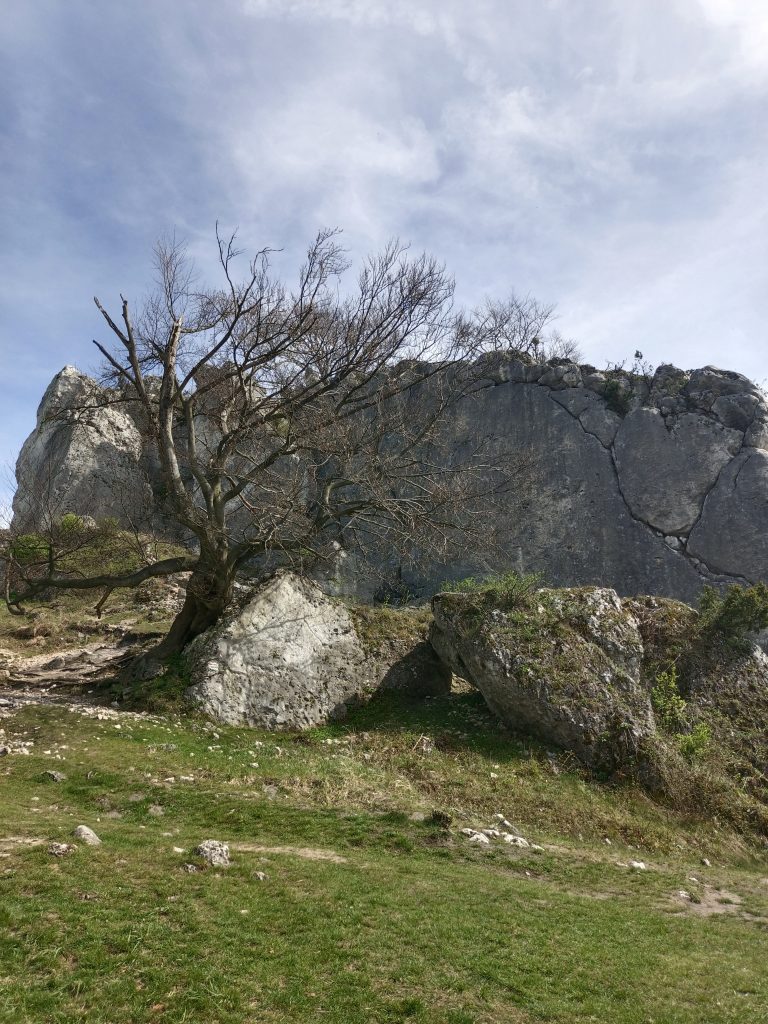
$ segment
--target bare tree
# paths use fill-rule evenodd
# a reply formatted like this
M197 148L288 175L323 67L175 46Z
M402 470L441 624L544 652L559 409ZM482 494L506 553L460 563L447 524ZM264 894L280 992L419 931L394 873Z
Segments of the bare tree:
M222 286L200 289L183 247L171 241L156 247L157 291L136 317L123 297L119 318L95 301L113 337L111 344L95 342L105 361L108 390L95 400L128 402L159 462L169 511L192 540L188 555L151 560L128 574L74 578L37 564L35 574L16 564L17 588L7 595L11 607L47 587L111 589L182 571L191 571L185 603L163 642L135 668L144 675L215 622L229 602L236 573L253 560L294 564L328 557L337 543L444 553L458 537L466 548L473 536L490 545L489 511L521 473L522 459L488 439L460 456L446 449L442 425L448 412L480 385L473 369L476 354L496 347L484 317L464 318L453 309L453 283L442 267L426 255L413 257L396 241L365 263L351 292L345 293L340 280L349 267L335 231L324 231L313 241L293 290L272 275L268 249L254 255L242 280L235 277L236 239L217 237ZM551 313L531 309L531 322L519 328L526 336ZM65 413L89 418L89 401Z
M526 355L540 362L553 358L563 358L577 361L581 358L578 346L574 339L567 339L551 326L556 318L554 305L541 303L530 295L520 297L512 292L506 300L486 299L473 313L468 321L468 331L488 350Z

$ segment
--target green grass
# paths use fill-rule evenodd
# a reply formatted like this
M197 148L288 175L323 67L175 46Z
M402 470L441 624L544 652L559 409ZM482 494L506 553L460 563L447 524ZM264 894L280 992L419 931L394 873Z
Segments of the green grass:
M25 604L26 616L11 615L4 603L0 606L0 648L22 657L53 653L99 641L110 634L110 627L118 625L129 628L137 634L163 634L170 625L172 617L148 614L144 600L151 588L145 583L140 589L115 591L106 605L101 618L97 618L94 609L103 592L90 591L53 593L49 598L37 598Z
M768 914L765 852L752 841L714 822L677 815L630 787L592 783L564 757L553 760L543 748L511 738L494 722L475 692L411 704L392 696L363 708L346 722L296 736L218 727L196 719L129 717L100 721L61 709L29 707L0 722L9 738L33 740L32 754L0 761L0 1021L104 1024L288 1022L538 1022L636 1024L768 1021L768 980L763 966ZM463 825L484 826L500 810L544 851L475 847L458 834ZM234 862L229 869L185 872L193 847L205 837L230 842ZM61 859L47 854L49 841L65 841L80 822L96 829L104 844ZM672 895L684 888L721 912L706 918ZM336 860L302 858L294 848L332 852ZM67 773L64 783L45 781L43 772L52 766ZM434 808L453 818L449 829L430 819ZM646 872L627 870L631 858L647 862ZM41 840L37 847L7 840L9 836Z

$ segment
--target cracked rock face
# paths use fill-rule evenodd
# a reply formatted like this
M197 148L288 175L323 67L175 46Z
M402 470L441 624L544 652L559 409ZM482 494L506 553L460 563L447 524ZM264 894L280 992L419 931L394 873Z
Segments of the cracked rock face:
M192 686L187 694L202 712L219 721L275 729L305 729L346 715L348 704L362 701L381 689L401 689L416 695L449 691L450 677L425 641L384 659L366 648L345 605L327 598L316 585L289 572L274 576L244 605L193 643L190 656Z
M636 408L625 417L616 435L614 448L619 484L629 507L636 517L666 535L686 534L698 519L706 495L716 482L721 470L741 450L743 434L703 415L685 412L668 425L658 408Z
M552 585L608 585L621 594L651 593L695 603L703 583L768 581L768 402L758 387L741 375L711 366L689 372L664 364L649 378L620 371L602 372L559 359L538 365L522 357L494 353L481 361L483 381L445 420L442 430L454 465L490 437L498 452L524 452L531 462L530 479L521 483L522 504L502 519L502 549L470 557L459 542L442 560L413 565L391 551L365 552L374 563L373 572L355 550L342 551L333 571L323 575L325 589L368 600L380 591L382 575L416 596L431 596L444 580L487 574L490 568L541 572ZM97 385L70 367L55 378L42 402L37 427L24 446L17 467L19 487L14 506L19 520L38 507L37 482L49 474L58 510L101 516L152 518L154 494L162 493L155 462L143 445L140 427L120 403L93 413L85 423L52 423L48 415L57 405L89 395ZM405 399L417 405L435 400L426 387Z
M768 580L768 451L748 448L727 465L706 500L701 518L691 534L688 544L691 553L720 573L747 577L752 580Z
M530 507L508 526L504 555L492 558L491 567L541 572L547 582L557 585L607 584L621 594L650 593L695 603L703 583L754 582L768 577L768 400L757 387L744 376L713 367L687 372L665 364L649 379L624 373L600 373L586 366L571 374L567 365L538 366L500 360L488 364L488 385L467 400L446 425L454 449L462 452L487 435L498 437L498 446L526 452L533 462ZM414 592L434 592L443 580L487 573L489 569L462 558L460 550L423 576L402 574Z

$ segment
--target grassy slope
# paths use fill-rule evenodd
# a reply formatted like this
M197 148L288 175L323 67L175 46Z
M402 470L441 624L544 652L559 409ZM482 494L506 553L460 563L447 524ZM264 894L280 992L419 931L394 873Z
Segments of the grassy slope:
M542 749L512 740L490 718L477 694L465 693L410 706L393 697L373 704L344 723L295 737L213 727L193 720L137 718L100 721L59 709L21 709L1 723L8 735L34 740L33 754L0 760L0 968L0 1020L11 1022L254 1022L550 1022L627 1024L768 1021L768 981L764 967L768 912L765 854L722 826L673 815L634 790L590 783L565 760L553 762ZM457 833L462 825L485 825L500 810L545 852L473 847ZM183 871L195 844L208 836L233 843L233 866L226 870ZM105 842L58 860L47 853L47 841L64 840L79 822L93 826ZM235 849L237 844L330 850L344 860L305 859L293 853ZM414 818L435 808L453 815L451 830ZM67 772L67 782L45 782L42 772L51 766ZM648 863L645 873L618 866L632 858ZM699 905L674 898L680 888L696 894ZM431 753L420 752L422 733L436 742ZM26 846L8 837L39 838L44 845ZM699 917L706 905L725 913Z
M165 615L153 612L149 616L145 600L147 585L136 590L116 591L107 604L101 618L97 618L93 609L102 592L83 592L54 595L48 600L36 600L25 606L30 615L23 617L11 615L4 604L0 604L0 648L22 657L50 654L92 643L103 642L106 637L114 638L110 631L113 626L129 627L135 633L164 633L172 620L170 613Z

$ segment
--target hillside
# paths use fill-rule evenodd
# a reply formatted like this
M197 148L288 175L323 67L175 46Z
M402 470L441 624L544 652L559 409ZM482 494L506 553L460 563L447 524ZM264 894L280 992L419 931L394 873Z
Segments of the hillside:
M758 1021L768 1002L763 956L768 918L765 851L723 825L667 811L634 788L593 783L570 760L531 742L512 741L474 693L459 692L415 706L391 697L355 714L344 724L282 736L181 719L95 709L55 708L2 699L4 741L27 750L2 758L1 844L3 1020L66 1022L243 1021L426 1022L693 1022ZM460 830L499 825L497 814L535 847L471 842ZM193 849L209 837L230 844L229 868L208 868ZM103 844L93 848L71 838L80 823L95 829ZM57 858L49 852L51 842L75 843L77 851ZM67 777L56 783L44 774L52 769Z
M34 655L27 675L7 656L15 684L0 691L0 835L2 1020L125 1024L203 1020L224 1024L326 1020L339 1023L417 1021L427 1024L489 1024L493 1021L628 1024L758 1021L768 1005L763 958L768 916L768 857L764 840L742 821L646 791L628 777L599 778L568 752L506 729L475 689L455 680L450 693L417 699L386 691L342 721L294 733L226 726L192 715L178 703L185 679L171 673L132 696L133 707L148 702L162 713L128 711L105 703L122 692L107 662L78 682L83 647L119 652L164 622L159 608L136 603L130 594L117 602L99 634L73 634L73 624L90 620L82 602L69 596L36 608L37 637L17 637L18 619L0 621L1 645ZM209 838L229 845L230 866L211 866L194 851ZM394 628L389 610L365 615L369 642L380 643ZM95 830L102 843L93 847L72 835L80 824Z

